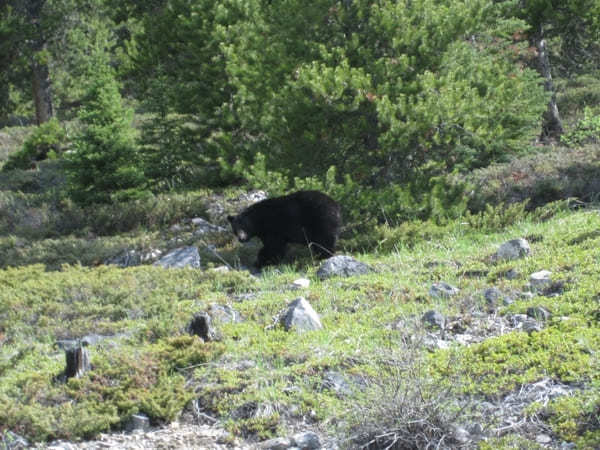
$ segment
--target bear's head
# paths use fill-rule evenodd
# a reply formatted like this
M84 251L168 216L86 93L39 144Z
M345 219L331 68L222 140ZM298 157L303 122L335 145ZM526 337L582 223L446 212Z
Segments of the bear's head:
M250 240L254 235L251 224L247 217L242 214L235 216L228 216L227 218L231 225L233 233L235 234L240 242L246 242Z

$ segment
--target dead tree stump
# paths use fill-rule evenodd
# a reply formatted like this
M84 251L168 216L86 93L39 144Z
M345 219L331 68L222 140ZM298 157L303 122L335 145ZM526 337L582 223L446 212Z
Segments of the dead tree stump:
M65 349L66 357L66 364L65 375L67 379L73 377L78 378L91 369L91 366L89 360L89 354L87 348L80 343L71 348Z

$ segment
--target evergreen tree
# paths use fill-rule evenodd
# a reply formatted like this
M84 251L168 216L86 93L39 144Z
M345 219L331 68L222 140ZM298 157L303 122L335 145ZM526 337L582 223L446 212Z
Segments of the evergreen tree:
M83 104L78 116L83 128L74 140L73 150L66 155L70 196L77 202L105 202L126 200L146 195L146 182L137 151L134 132L131 125L132 111L123 107L118 83L115 79L113 71L102 57L97 57L97 62L89 71L89 84Z

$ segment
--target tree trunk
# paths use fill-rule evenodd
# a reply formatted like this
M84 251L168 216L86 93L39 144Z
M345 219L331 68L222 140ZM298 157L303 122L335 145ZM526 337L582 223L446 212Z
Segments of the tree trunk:
M51 89L51 84L48 65L37 62L35 56L32 59L32 90L36 116L36 121L38 125L48 121L53 115L53 107Z
M542 132L540 138L541 140L556 139L560 137L564 131L560 117L556 101L556 93L554 89L551 73L550 63L546 46L546 40L541 38L537 40L538 58L538 63L541 74L545 80L544 86L546 91L551 93L551 97L548 108L543 117Z
M51 83L48 65L45 61L46 57L42 54L46 49L46 39L41 24L42 8L47 0L27 0L24 4L28 19L31 25L31 40L30 42L32 54L31 59L32 83L32 93L36 114L36 122L39 125L49 120L54 115L52 99Z

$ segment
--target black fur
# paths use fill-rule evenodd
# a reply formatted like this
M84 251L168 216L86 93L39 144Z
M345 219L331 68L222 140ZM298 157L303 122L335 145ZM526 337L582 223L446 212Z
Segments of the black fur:
M326 258L333 255L341 226L341 211L339 205L332 198L318 191L299 191L288 195L264 200L252 205L236 216L228 216L233 231L241 242L245 242L256 235L262 242L263 246L258 255L256 266L260 268L270 264L276 264L284 257L288 243L294 243L307 245L321 258Z

